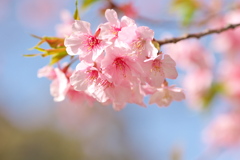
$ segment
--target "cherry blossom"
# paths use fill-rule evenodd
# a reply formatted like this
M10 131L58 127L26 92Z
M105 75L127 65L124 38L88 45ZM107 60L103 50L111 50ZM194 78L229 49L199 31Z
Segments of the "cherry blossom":
M119 22L119 20L116 12L112 9L107 9L105 12L105 16L108 22L100 25L100 27L102 30L101 37L106 37L111 40L112 39L114 39L118 37L118 32L122 30L122 28L130 26L136 26L135 21L132 19L126 16L123 16Z
M169 86L166 85L166 84L162 84L164 85L160 88L156 88L155 94L154 92L150 97L149 104L157 103L156 104L161 107L162 106L169 106L172 101L180 101L186 98L185 97L185 96L182 89L174 86L175 85Z
M50 86L50 92L53 97L54 97L54 101L62 101L66 99L66 95L72 102L75 102L79 104L87 102L86 104L91 105L93 104L94 99L86 94L85 92L81 92L74 90L74 88L70 85L69 81L69 77L72 73L73 72L69 69L68 68L65 72L64 69L66 68L54 68L51 66L45 66L39 70L38 75L39 78L44 77L46 77L53 81L52 82ZM77 98L80 97L82 98Z
M129 27L126 27L121 30L121 32L119 32L118 39L120 44L118 44L127 48L132 49L133 53L130 55L136 58L142 57L140 58L145 59L147 58L145 57L156 57L158 52L158 51L154 46L152 42L154 35L154 31L149 28L144 26L138 27L133 26ZM127 46L125 45L124 44L124 43L128 45Z
M89 22L79 20L75 20L72 26L72 31L70 35L66 37L64 43L67 53L72 56L78 56L80 61L77 65L74 71L70 71L59 66L56 68L47 67L39 71L39 77L47 77L53 81L51 85L51 94L59 101L64 100L66 96L73 100L78 100L77 96L86 97L91 103L95 100L103 105L112 105L115 110L120 110L124 108L127 103L134 103L146 108L146 106L143 101L144 96L151 95L150 103L156 103L160 106L167 106L174 100L179 101L185 98L182 90L173 86L168 86L166 79L176 79L178 75L175 62L170 55L161 53L153 44L154 36L154 31L145 26L138 27L133 20L124 15L119 21L117 14L114 10L109 9L105 11L105 16L108 22L99 25L95 33L92 35ZM64 22L71 23L66 13Z
M127 80L131 81L132 80L134 76L138 76L142 74L143 72L142 68L139 63L135 62L127 53L128 51L123 48L119 48L115 47L116 48L110 48L110 47L106 49L106 55L101 64L102 72L106 77L109 81L117 85L121 83L124 79Z
M84 61L82 61L77 65L76 70L76 71L71 75L70 80L71 85L73 86L75 90L79 91L83 91L87 89L89 86L90 85L94 85L94 83L97 83L99 71L98 70L95 66L94 68L94 63L87 63Z
M103 39L99 39L98 37L101 31L101 30L99 27L93 36L91 33L90 28L90 23L84 21L80 21L76 20L73 25L72 29L73 31L71 35L67 38L65 39L65 43L66 49L69 55L79 55L79 56L82 60L91 61L93 60L94 61L102 54L104 49L112 43L108 42L107 42Z
M146 75L146 82L152 86L157 87L161 87L163 82L165 78L176 79L178 75L176 68L176 64L174 60L168 55L159 54L158 56L154 58L150 58L146 60L145 59L145 64L143 64L145 73Z

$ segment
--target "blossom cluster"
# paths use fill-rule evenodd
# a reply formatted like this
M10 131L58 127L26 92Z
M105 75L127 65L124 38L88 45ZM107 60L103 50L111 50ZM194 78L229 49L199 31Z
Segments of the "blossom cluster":
M166 78L172 79L176 79L178 75L175 62L170 56L159 51L153 44L154 36L154 31L145 26L138 27L133 19L126 16L124 16L119 20L116 12L111 9L106 10L105 15L107 22L98 26L95 33L92 33L90 27L90 23L80 20L75 20L72 26L71 34L65 38L64 44L67 52L70 56L78 56L80 61L77 65L75 70L69 76L65 76L66 82L68 87L61 87L60 82L53 90L57 91L58 94L52 94L57 100L61 94L61 100L63 100L65 95L68 95L68 90L70 89L78 92L82 92L94 99L103 104L112 104L115 110L120 110L125 107L126 103L134 103L144 107L146 106L143 100L144 96L150 95L150 104L156 103L160 106L167 106L174 100L179 101L183 100L185 96L181 88L178 88L173 85L169 87ZM58 77L58 82L62 81L60 77ZM61 73L67 74L66 71ZM60 91L60 87L63 91Z

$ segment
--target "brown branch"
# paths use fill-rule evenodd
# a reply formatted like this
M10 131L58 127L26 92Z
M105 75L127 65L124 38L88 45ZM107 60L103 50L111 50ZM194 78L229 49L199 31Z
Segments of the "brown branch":
M216 33L220 33L228 30L233 29L240 26L240 23L236 23L238 24L230 24L225 27L218 29L211 29L203 32L191 34L188 34L181 37L173 38L162 40L155 40L160 46L164 44L175 43L176 43L183 40L192 38L196 38L198 39L204 36Z

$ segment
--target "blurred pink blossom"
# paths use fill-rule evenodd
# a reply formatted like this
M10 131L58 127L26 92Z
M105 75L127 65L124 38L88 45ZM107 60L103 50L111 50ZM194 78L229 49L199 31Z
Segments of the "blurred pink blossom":
M198 40L184 40L186 41L182 41L175 44L172 44L165 46L165 53L166 53L170 54L172 58L176 61L177 65L182 68L188 71L201 68L211 68L213 65L213 61L214 63L213 57L210 53L206 51L205 47L204 47L200 44Z
M21 0L21 3L18 4L17 12L17 16L20 22L25 26L36 29L40 29L40 28L48 26L48 24L50 24L52 20L54 20L58 13L61 5L62 2L63 4L63 1L53 0Z
M136 18L138 16L138 12L136 8L134 7L133 2L130 2L123 4L119 6L118 5L118 9L119 9L127 16L132 18Z
M185 89L186 93L187 100L189 103L191 108L195 109L196 110L201 110L202 108L202 99L206 94L209 90L210 87L212 83L213 77L211 70L205 69L197 69L192 72L188 72L184 79L183 84L183 88Z
M66 37L70 36L70 35L72 31L72 26L74 22L73 16L71 14L68 10L63 10L61 13L61 19L63 23L62 24L58 24L56 27L57 36L60 37Z
M208 127L204 130L203 134L203 138L205 142L209 145L213 147L234 147L240 144L240 112L237 111L233 112L232 110L232 112L220 115L213 120Z
M225 61L220 64L219 69L219 80L222 84L223 83L225 91L225 95L231 104L235 105L238 107L240 104L240 63L237 59L234 61Z
M222 53L227 57L233 59L237 56L240 50L240 28L235 28L235 29L224 32L215 36L214 38L213 45L216 50ZM229 12L223 17L213 20L212 25L215 25L219 27L225 26L229 24L233 24L240 23L240 10L236 10Z

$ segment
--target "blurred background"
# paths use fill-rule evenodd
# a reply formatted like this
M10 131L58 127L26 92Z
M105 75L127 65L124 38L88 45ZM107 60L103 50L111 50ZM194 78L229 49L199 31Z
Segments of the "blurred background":
M122 110L118 112L113 110L110 106L97 106L91 107L74 105L70 101L54 102L49 90L50 81L45 78L38 79L37 74L38 70L49 63L49 58L34 57L30 58L23 57L23 54L39 53L37 50L28 50L37 43L39 39L33 38L30 34L41 36L57 36L56 25L63 23L60 15L64 9L73 14L75 9L75 0L0 0L0 73L1 77L0 84L0 160L63 160L67 159L76 160L160 160L189 160L200 159L208 154L207 147L203 140L203 131L217 114L228 110L228 103L222 100L221 96L215 98L207 110L201 111L189 107L188 101L174 102L168 107L159 107L155 105L148 105L147 109L130 103ZM85 2L85 7L80 9L81 19L91 23L92 30L95 30L99 23L106 22L103 13L104 9L113 8L117 10L120 18L124 13L136 20L138 26L147 26L154 30L156 39L179 36L185 33L201 31L210 27L203 21L206 15L198 11L198 7L185 13L185 11L190 9L193 1L180 1L152 0L145 1L137 0L118 0L114 1L102 0L87 4L86 1L79 1L80 6ZM218 13L221 9L221 14L227 12L221 8L226 4L235 4L234 1L220 1L215 0L213 4L204 0L205 9L204 13L210 15ZM235 149L215 155L215 151L209 159L233 159L239 156ZM179 68L179 78L170 83L181 87L186 72ZM198 41L211 49L209 42L209 36ZM184 4L187 2L191 5L182 9L178 4ZM215 62L218 62L221 56L215 55ZM148 97L144 101L148 102Z

